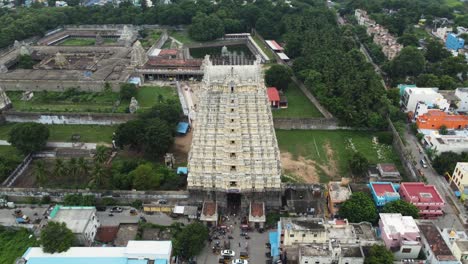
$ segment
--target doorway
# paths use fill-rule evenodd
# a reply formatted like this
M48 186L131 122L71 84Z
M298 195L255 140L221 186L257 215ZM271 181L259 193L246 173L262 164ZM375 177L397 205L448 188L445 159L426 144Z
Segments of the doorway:
M241 194L239 193L228 193L227 196L227 207L228 211L230 214L234 214L235 212L237 215L241 206Z

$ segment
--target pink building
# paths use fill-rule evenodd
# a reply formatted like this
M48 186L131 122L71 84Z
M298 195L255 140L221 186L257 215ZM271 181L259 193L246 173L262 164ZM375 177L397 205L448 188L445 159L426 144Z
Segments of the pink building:
M393 252L397 260L406 259L414 259L418 257L422 246L421 240L420 231L413 217L409 216L403 216L400 214L393 214L381 213L379 223L382 238L387 248Z
M411 203L418 207L420 211L420 218L428 219L432 219L444 214L442 210L445 204L445 202L442 197L437 190L434 185L425 185L424 183L416 182L407 182L405 183L401 183L400 192L401 199Z

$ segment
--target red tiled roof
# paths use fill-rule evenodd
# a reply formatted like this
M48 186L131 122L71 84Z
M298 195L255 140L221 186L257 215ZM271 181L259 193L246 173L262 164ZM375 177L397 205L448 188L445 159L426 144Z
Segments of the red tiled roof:
M154 66L172 66L193 67L201 66L202 62L202 60L198 59L186 59L188 60L180 59L168 59L164 58L156 57L154 58L150 58L147 63L147 65Z
M267 92L270 103L271 102L279 101L280 99L279 93L276 87L269 87L268 89L267 87Z
M119 226L100 226L97 231L95 240L99 241L103 243L107 243L112 242L114 241L117 235L119 228Z
M264 215L263 208L263 203L259 203L253 202L251 204L251 215L254 217L260 217Z
M202 213L206 216L213 216L216 212L216 203L214 202L204 202L203 211Z
M176 49L162 49L159 54L159 56L166 55L177 55L178 50Z
M390 192L390 193L394 193L395 191L391 183L386 183L384 184L378 183L374 184L372 184L373 187L377 196L384 196L386 192L387 193Z
M440 203L444 203L444 201L437 190L434 185L425 185L424 183L416 182L411 183L407 182L405 183L401 183L400 191L402 194L402 196L411 196L407 197L413 202L425 202Z

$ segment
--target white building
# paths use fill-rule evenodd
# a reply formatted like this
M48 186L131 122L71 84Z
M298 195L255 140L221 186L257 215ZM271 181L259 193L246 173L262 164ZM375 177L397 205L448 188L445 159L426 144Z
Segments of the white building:
M468 112L468 88L457 88L455 91L455 97L456 95L459 99L457 107L457 111L460 112Z
M423 103L429 107L433 107L437 105L439 109L443 109L440 107L446 107L448 111L447 100L438 92L438 88L427 88L411 87L407 87L404 91L401 102L405 112L412 112L416 113L418 109L417 108L418 104Z
M145 264L150 263L161 264L167 264L171 263L172 243L171 241L129 241L126 247L72 247L65 252L52 254L43 252L42 247L34 247L30 248L24 253L22 257L26 262L26 264L63 263L85 264L110 263L121 264L126 263Z
M418 224L418 228L420 229L423 247L421 248L426 256L425 264L462 264L453 254L448 244L441 235L440 231L433 222L423 221Z
M454 131L454 135L441 135L438 130L433 130L424 136L424 143L426 148L430 148L436 150L436 155L443 152L452 151L456 153L459 153L468 151L468 131L463 130L459 131Z
M49 221L60 222L65 223L68 228L74 233L79 243L83 245L89 245L93 242L97 232L97 230L100 225L100 223L96 215L96 207L86 207L72 206L68 207L66 206L56 205L52 211L49 216Z
M432 31L432 34L438 38L445 41L446 38L449 33L453 32L453 29L450 27L439 27L441 28L437 28L436 31Z
M283 246L290 246L294 244L298 244L325 243L328 241L328 235L324 224L324 220L320 218L307 218L304 217L300 218L281 218L281 226L283 229L284 238L283 239Z

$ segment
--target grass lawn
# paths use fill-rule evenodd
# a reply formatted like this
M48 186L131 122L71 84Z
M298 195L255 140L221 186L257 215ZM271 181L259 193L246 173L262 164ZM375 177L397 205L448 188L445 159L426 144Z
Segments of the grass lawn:
M287 152L291 154L293 162L303 160L308 161L312 161L316 171L320 178L320 182L327 182L330 177L337 178L346 177L350 176L348 161L355 151L359 151L368 159L371 164L386 162L400 164L399 158L391 146L383 144L373 144L373 138L378 134L373 132L363 131L355 131L341 130L333 131L307 130L276 130L276 135L282 156L283 166L286 170L287 165L283 160L283 155Z
M147 86L141 86L143 87L138 88L138 93L136 97L140 107L143 109L145 108L149 108L156 104L157 104L161 95L163 99L177 99L178 95L176 89L172 87Z
M418 39L423 39L429 37L430 37L430 35L424 28L420 27L415 27L414 26L413 31L415 35Z
M145 38L140 41L143 47L148 48L152 46L153 44L157 42L162 34L163 33L159 30L150 30Z
M2 146L4 145L0 146L0 157L9 156L17 156L23 158L23 155L15 148L11 146ZM3 137L2 138L3 140Z
M274 117L295 118L302 118L323 117L321 113L318 110L302 92L297 85L291 84L285 92L285 96L287 97L288 103L288 108L284 109L273 109L272 111Z
M95 45L95 38L67 38L67 39L60 43L59 45L62 46L91 46Z
M274 60L275 58L273 52L267 45L263 43L257 35L253 36L252 37L256 43L269 58L270 60Z
M446 5L453 8L453 7L462 6L463 6L463 3L461 1L457 0L445 0Z
M196 43L196 41L190 38L189 34L188 36L188 31L184 30L185 31L172 31L170 32L170 36L182 43L185 44Z
M32 233L23 228L16 230L10 230L0 226L0 264L12 264L16 259L24 254L28 247L39 246L39 243L33 235L30 239L29 237Z
M72 134L79 134L81 137L80 142L104 143L111 143L112 138L112 134L115 130L116 126L109 126L87 125L48 125L50 133L49 141L70 142ZM7 140L9 132L14 125L14 123L8 123L0 126L0 139Z

